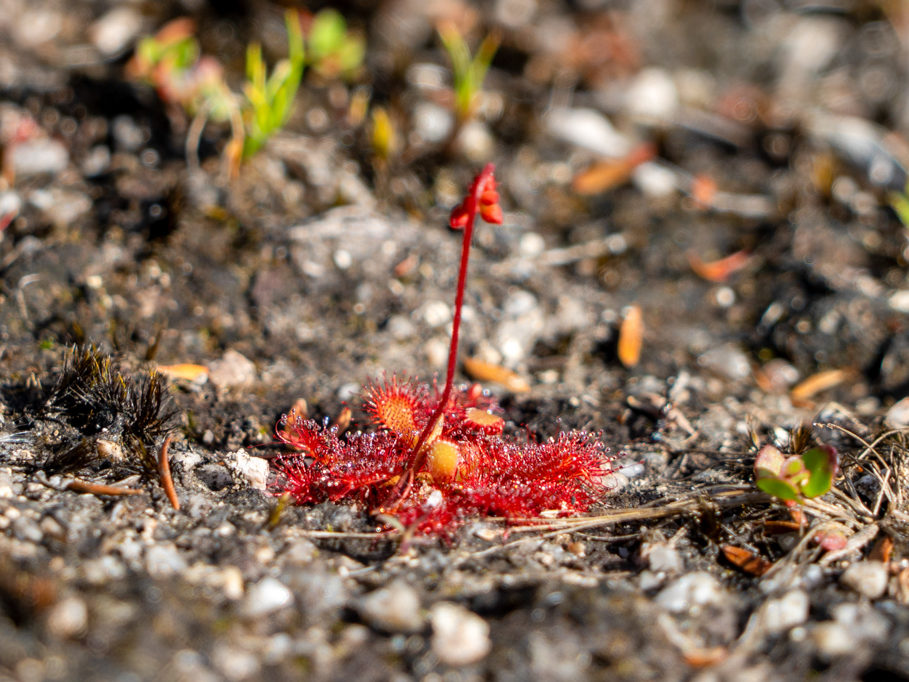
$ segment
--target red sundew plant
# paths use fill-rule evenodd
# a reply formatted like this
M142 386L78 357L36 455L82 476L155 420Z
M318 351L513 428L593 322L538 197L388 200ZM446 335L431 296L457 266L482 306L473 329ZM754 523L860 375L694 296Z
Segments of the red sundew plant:
M501 224L503 217L492 164L488 164L475 178L464 201L451 213L450 227L464 231L446 378L443 389L392 376L364 387L364 406L378 430L342 435L338 427L321 424L292 412L283 417L276 431L277 438L297 452L277 459L278 487L300 504L351 500L373 514L390 514L417 533L446 534L472 516L500 516L510 519L539 517L544 512L566 515L586 511L605 491L603 480L610 472L611 456L595 435L584 431L563 432L545 442L506 436L499 406L478 384L455 388L454 381L462 307L472 232L478 214L487 222Z

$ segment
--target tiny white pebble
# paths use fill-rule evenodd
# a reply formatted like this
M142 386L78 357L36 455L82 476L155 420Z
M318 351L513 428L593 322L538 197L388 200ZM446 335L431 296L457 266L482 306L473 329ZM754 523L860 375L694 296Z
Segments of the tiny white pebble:
M880 598L885 593L889 579L886 565L881 561L866 560L851 564L842 575L840 579L843 584L858 593L870 599Z
M491 648L489 624L479 616L459 605L447 602L439 602L432 607L430 616L433 632L431 642L432 649L441 662L453 666L463 666L478 662L488 655Z

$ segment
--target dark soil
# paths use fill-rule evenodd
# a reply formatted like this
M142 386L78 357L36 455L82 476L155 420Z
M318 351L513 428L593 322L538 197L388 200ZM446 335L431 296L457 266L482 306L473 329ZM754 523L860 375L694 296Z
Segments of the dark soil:
M260 40L270 65L286 53L281 4L266 3L0 1L0 605L0 678L20 680L473 679L901 679L909 677L909 512L905 498L909 373L908 233L891 205L907 180L909 14L900 2L496 1L336 3L367 44L365 67L349 81L307 71L288 125L231 177L224 156L231 130L211 121L187 152L193 117L127 73L136 42L178 16L192 16L203 51L221 61L230 87L241 92L245 45ZM358 395L364 382L393 374L430 382L444 372L460 244L446 219L474 174L494 161L506 222L476 228L460 353L516 372L531 388L519 394L477 376L503 405L507 432L545 439L569 428L596 432L616 457L609 492L588 516L514 523L476 518L442 539L402 533L352 505L287 506L268 463L276 454L274 425L301 398L319 421L353 408L353 429L370 428ZM758 446L773 442L786 452L800 425L839 452L841 469L833 490L797 512L757 490L752 469ZM457 22L473 47L494 28L502 38L472 121L450 140L450 64L432 28L443 19ZM399 145L380 159L371 141L371 115L379 105L389 111ZM623 321L638 308L645 324L640 360L619 362ZM157 458L166 436L180 510L162 490ZM139 495L79 494L85 484L134 488ZM636 167L628 161L646 143L654 156ZM833 535L847 543L832 552L818 542ZM369 114L354 115L365 96Z

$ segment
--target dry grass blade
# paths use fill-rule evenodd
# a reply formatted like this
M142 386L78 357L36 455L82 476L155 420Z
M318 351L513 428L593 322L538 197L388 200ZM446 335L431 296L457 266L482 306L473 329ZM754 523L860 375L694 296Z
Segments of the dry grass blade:
M178 498L170 471L168 456L168 449L173 436L169 435L165 438L160 450L158 460L158 468L162 486L168 499L175 510L180 510L180 503Z
M756 491L748 487L724 488L718 491L694 494L679 500L669 501L662 499L651 503L647 506L613 510L595 516L575 517L554 520L548 519L523 519L526 525L518 525L511 528L510 533L544 531L540 538L567 532L570 533L628 522L654 520L691 513L697 513L709 504L724 508L766 502L770 499L765 493Z
M832 369L819 372L808 377L796 385L790 392L790 397L793 403L804 404L810 401L814 396L823 391L837 386L845 381L849 378L850 374L849 370L839 369Z
M137 489L93 483L77 479L73 479L66 482L63 486L64 489L81 494L90 494L98 496L121 496L142 494L142 491Z
M530 390L530 386L526 379L509 369L473 358L468 357L463 360L464 369L474 380L482 382L493 382L505 387L510 391L516 393L526 392Z
M622 365L628 368L636 366L640 360L641 352L643 343L644 325L641 307L635 304L629 306L620 326L617 354Z

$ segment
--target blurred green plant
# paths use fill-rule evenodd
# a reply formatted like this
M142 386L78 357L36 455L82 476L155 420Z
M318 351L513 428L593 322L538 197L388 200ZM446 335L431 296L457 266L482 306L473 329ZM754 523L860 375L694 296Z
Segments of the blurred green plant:
M890 204L904 227L909 228L909 181L902 192L893 191L890 195Z
M259 43L249 45L246 52L246 78L240 96L227 86L222 65L213 57L201 55L193 20L182 18L168 23L155 35L142 39L126 68L129 77L151 83L165 103L178 106L195 117L187 137L187 148L194 149L206 121L229 122L233 134L224 151L232 175L236 173L240 163L254 155L289 119L305 68L310 65L323 78L353 77L362 63L366 51L363 38L348 31L345 19L336 10L326 9L311 17L289 9L285 15L289 57L278 61L269 74ZM305 39L303 27L308 19L308 33Z
M477 100L493 58L500 44L500 39L497 33L490 33L482 41L475 55L471 54L470 48L460 31L454 23L447 22L439 25L437 29L439 37L452 65L454 96L454 107L456 119L456 130L473 116Z
M308 33L308 65L321 76L328 79L342 78L349 79L356 75L363 62L365 54L365 41L362 36L349 31L344 17L334 9L325 9L316 14L312 19Z
M289 117L305 66L304 40L298 14L290 10L284 15L289 47L288 58L278 62L267 77L261 46L257 42L248 46L246 56L246 82L244 86L245 102L243 108L243 116L245 136L241 155L245 159L256 153L274 133L283 127Z
M370 142L373 152L377 161L383 164L387 163L397 146L397 135L389 113L384 107L376 106L372 111L371 121Z
M807 499L816 498L829 492L838 469L838 457L835 449L831 446L821 445L793 455L785 455L776 447L768 444L761 448L756 458L754 466L757 488L786 502L802 503Z

